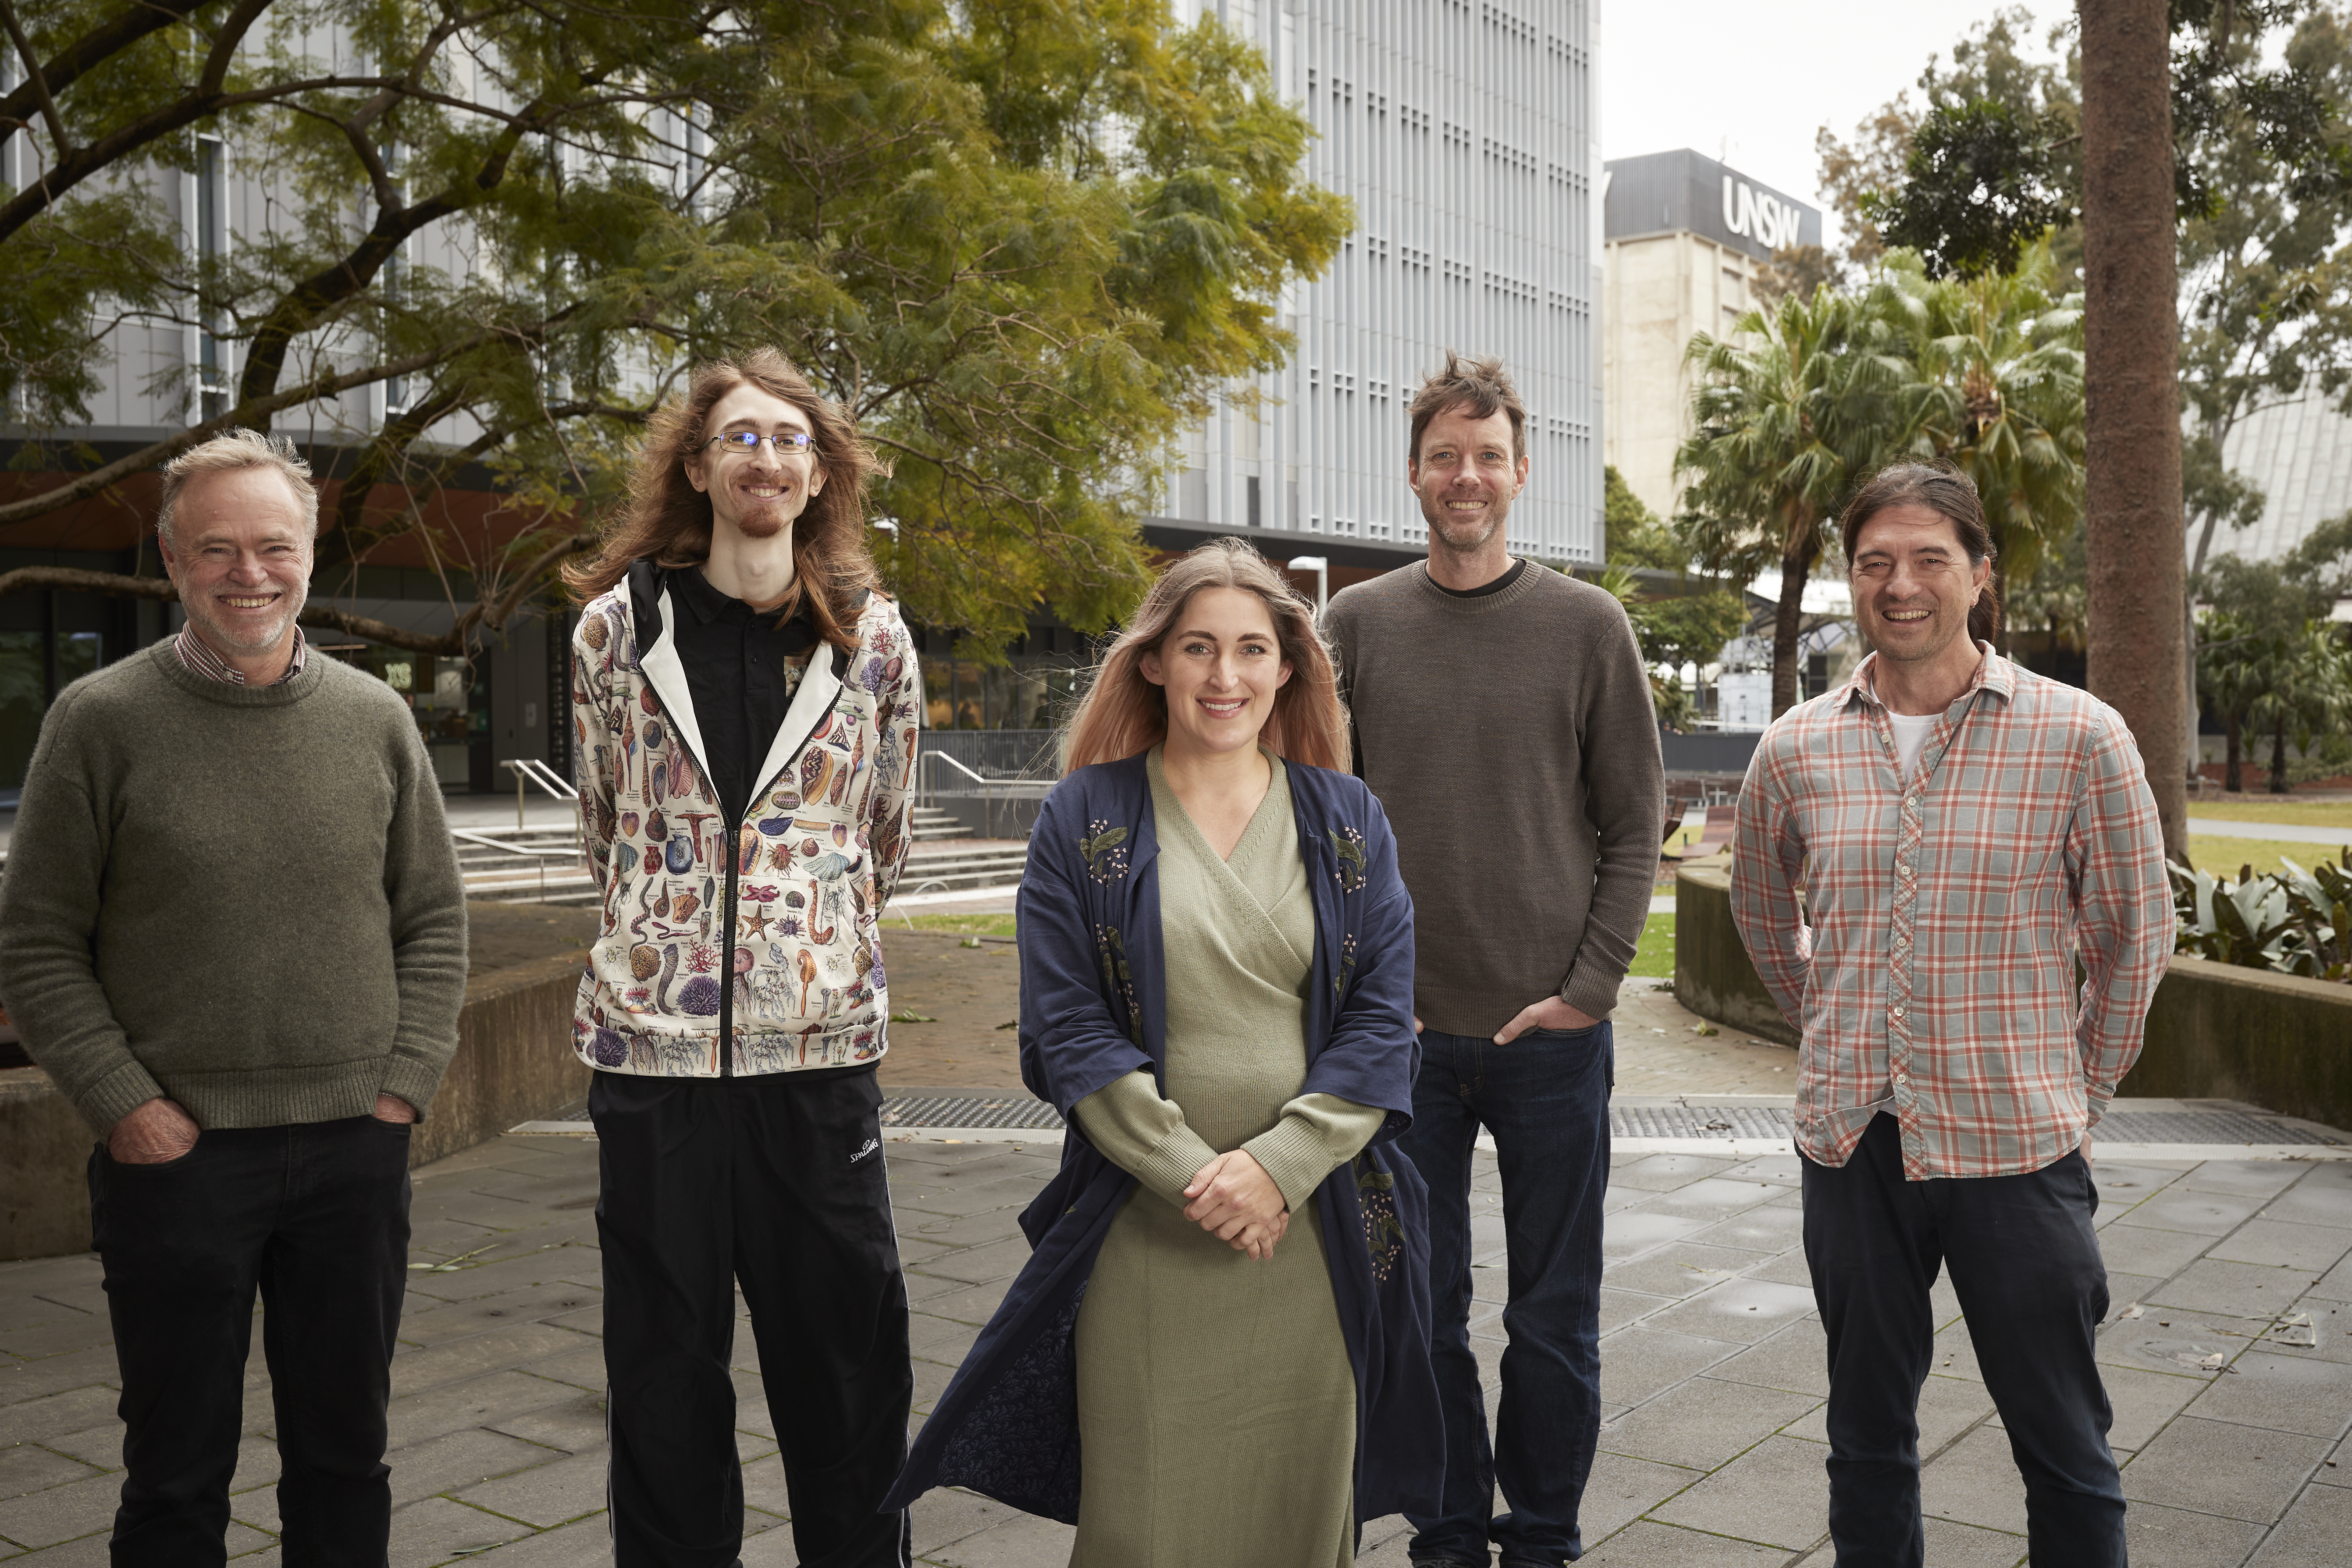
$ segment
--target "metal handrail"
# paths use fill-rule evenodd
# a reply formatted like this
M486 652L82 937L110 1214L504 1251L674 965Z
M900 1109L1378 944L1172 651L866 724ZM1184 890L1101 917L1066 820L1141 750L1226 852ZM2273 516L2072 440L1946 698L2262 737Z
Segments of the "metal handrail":
M529 857L569 857L578 854L576 844L556 847L540 847L512 844L477 831L466 829L451 829L452 837L507 853Z
M526 779L552 798L575 803L579 798L578 792L559 775L541 760L527 758L501 762L499 765L516 773L519 794Z

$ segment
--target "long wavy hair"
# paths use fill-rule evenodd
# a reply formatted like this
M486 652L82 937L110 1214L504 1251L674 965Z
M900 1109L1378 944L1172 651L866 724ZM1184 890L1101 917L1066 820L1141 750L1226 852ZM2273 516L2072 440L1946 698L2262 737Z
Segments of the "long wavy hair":
M823 639L849 651L858 646L854 627L864 595L881 587L866 541L866 490L882 466L842 407L822 395L782 353L762 347L739 359L709 361L696 368L683 395L667 400L654 412L630 479L630 500L609 521L593 558L566 564L562 575L571 593L583 604L618 584L635 562L648 558L666 569L698 565L709 558L714 524L711 500L687 479L686 461L701 451L709 412L722 396L745 384L756 385L803 411L812 425L815 464L824 482L792 525L795 584L776 613L781 620L796 613L805 590L812 620Z
M1335 770L1349 766L1348 721L1338 696L1333 661L1315 623L1312 608L1253 547L1238 538L1221 538L1197 547L1167 567L1100 662L1066 731L1062 758L1065 773L1090 764L1129 757L1164 741L1169 727L1166 693L1142 673L1141 659L1170 637L1191 598L1203 588L1230 587L1254 594L1266 605L1283 659L1291 666L1291 678L1277 689L1258 739L1285 760Z

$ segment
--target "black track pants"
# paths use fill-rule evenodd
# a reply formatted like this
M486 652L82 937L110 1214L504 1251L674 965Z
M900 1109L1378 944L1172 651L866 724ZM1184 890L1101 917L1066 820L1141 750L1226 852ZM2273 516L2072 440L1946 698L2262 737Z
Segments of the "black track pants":
M883 1568L909 1562L908 1520L876 1510L904 1462L912 1388L907 1296L898 1254L878 1131L879 1088L873 1071L711 1081L596 1073L588 1102L600 1141L604 1331L612 1444L609 1500L617 1568L730 1568L740 1552L743 1518L731 1362L738 1281L751 1318L770 1413L782 1451L798 1557L804 1568Z

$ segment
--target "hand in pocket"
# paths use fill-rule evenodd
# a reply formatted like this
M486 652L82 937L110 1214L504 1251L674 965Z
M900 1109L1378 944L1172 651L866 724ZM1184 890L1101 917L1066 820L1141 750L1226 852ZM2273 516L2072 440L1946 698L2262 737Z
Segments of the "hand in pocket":
M119 1121L108 1135L108 1152L116 1163L126 1164L157 1164L179 1158L193 1150L201 1131L184 1110L169 1099L161 1097L146 1101Z

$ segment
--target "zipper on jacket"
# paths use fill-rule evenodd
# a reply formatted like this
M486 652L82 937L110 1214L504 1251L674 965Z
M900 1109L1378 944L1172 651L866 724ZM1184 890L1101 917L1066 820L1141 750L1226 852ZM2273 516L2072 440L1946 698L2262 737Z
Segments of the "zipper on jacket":
M729 822L725 845L724 879L720 910L724 925L722 932L719 1024L720 1052L720 1079L729 1079L734 1076L732 1046L734 964L738 865L740 855L741 818ZM748 818L752 805L747 800L743 818Z

